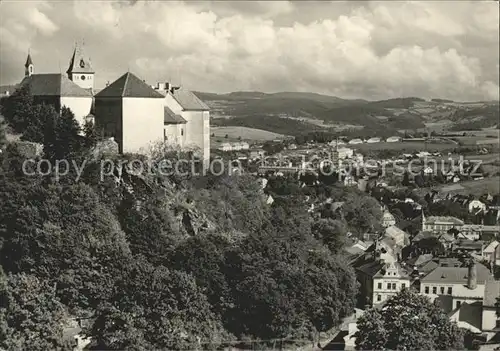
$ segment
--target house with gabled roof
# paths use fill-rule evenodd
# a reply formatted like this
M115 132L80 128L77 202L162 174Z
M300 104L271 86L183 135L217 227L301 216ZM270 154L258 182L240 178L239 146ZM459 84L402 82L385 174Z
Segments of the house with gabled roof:
M393 239L389 238L385 238L382 240L377 240L357 259L351 263L355 268L357 279L360 284L360 293L364 298L364 302L369 305L377 305L381 304L389 298L405 288L409 288L411 281L409 273L401 266L397 259L397 252L395 252L395 243Z
M146 148L153 143L164 140L165 107L164 96L153 89L142 80L132 73L127 72L105 88L95 95L95 127L102 130L105 137L114 137L118 144L120 153L136 153Z

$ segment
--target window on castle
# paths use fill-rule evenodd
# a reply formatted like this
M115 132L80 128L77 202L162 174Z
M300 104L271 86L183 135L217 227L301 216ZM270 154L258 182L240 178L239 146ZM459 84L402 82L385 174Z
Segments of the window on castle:
M377 301L381 301L381 295L377 295Z
M396 290L396 283L392 283L392 289L395 290Z
M401 285L402 289L405 289L406 285L405 283L402 283L402 287Z
M452 287L448 287L448 293L447 291L448 295L452 295Z
M378 283L378 284L377 288L380 289L382 289L382 283Z
M433 287L432 289L432 293L435 294L437 294L437 287Z
M424 290L425 292L425 294L429 294L429 286L425 286Z
M440 289L440 293L443 295L444 295L445 289L445 287L441 287Z
M461 304L461 301L456 301L456 308L460 308Z
M391 283L387 283L387 290L390 290L391 288Z
M184 130L182 128L181 130L181 136L185 135L184 134Z

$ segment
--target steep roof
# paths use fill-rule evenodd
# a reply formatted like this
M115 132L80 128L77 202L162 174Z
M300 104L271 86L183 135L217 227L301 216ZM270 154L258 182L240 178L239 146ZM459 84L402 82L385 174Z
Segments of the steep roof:
M151 98L164 98L164 96L156 91L143 81L135 75L129 72L127 72L97 94L95 96L96 98L103 97L128 97Z
M27 60L26 59L25 67L30 67L28 66L33 64L33 63L32 59L30 55L30 53L28 53Z
M88 90L80 87L63 74L35 74L24 78L20 85L28 84L32 95L35 96L56 96L79 97L91 97L92 93Z
M84 55L83 47L79 45L76 45L72 56L70 60L69 68L66 73L95 73L93 69L91 64L90 59L86 58Z
M183 117L179 115L174 113L169 107L165 106L164 107L164 124L184 124L188 122L183 118Z
M468 277L468 267L438 267L421 279L422 284L423 283L431 282L436 283L436 282L447 283L466 284ZM483 264L476 264L477 268L477 284L484 284L487 280L492 279L490 271Z
M180 89L175 91L172 95L177 102L181 105L184 110L201 111L208 111L211 109L192 92L187 90Z

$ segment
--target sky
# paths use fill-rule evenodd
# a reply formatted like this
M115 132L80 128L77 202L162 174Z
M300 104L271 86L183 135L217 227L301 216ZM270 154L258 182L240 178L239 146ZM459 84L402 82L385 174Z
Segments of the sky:
M24 1L2 0L0 4L0 84L18 83L23 77L26 57L29 49L35 65L35 73L57 73L66 71L76 41L82 42L96 72L96 87L100 88L129 71L152 84L169 81L191 90L221 93L236 91L302 91L333 95L344 98L360 98L372 100L400 97L445 98L460 101L499 100L499 3L492 0L483 2L449 1L377 1L192 1L188 2L172 1Z

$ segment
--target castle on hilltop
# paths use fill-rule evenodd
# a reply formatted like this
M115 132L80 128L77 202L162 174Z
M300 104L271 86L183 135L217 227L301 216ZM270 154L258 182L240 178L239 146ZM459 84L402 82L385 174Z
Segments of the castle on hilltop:
M95 73L90 58L85 55L83 45L76 44L66 74L58 73L35 73L35 64L29 52L25 64L25 75L19 86L28 86L36 103L52 104L59 112L63 106L70 108L81 127L91 118L98 129L102 131L105 137L113 137L118 144L121 153L134 153L144 151L154 142L162 141L183 147L192 147L199 150L205 165L208 165L210 154L210 114L209 107L190 91L174 86L170 83L158 83L154 86L149 85L132 73L127 72L98 92L94 87Z

